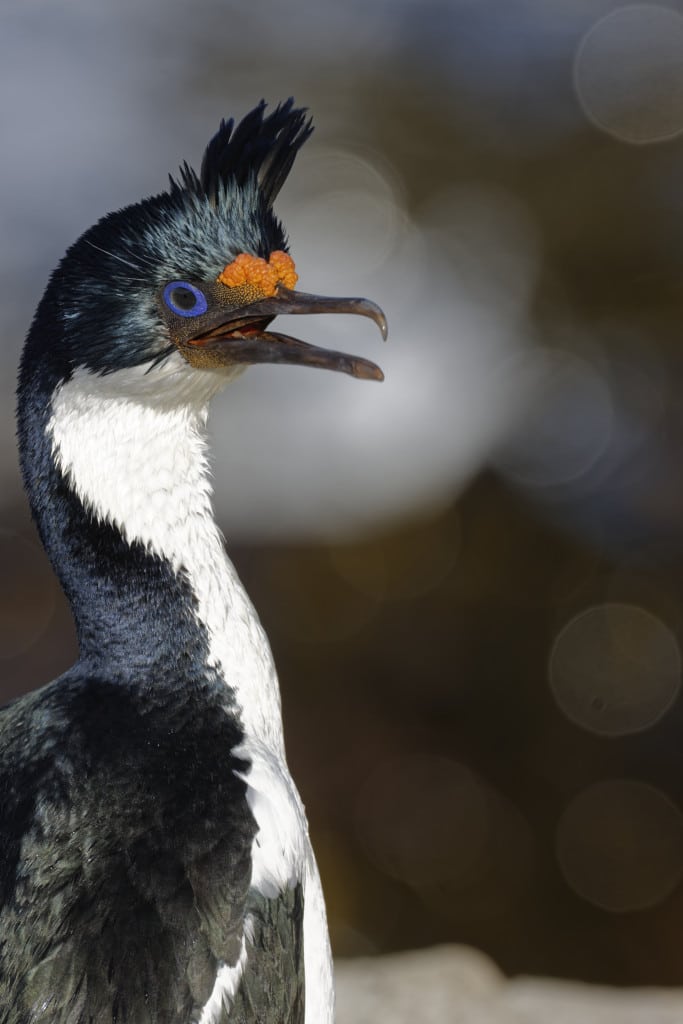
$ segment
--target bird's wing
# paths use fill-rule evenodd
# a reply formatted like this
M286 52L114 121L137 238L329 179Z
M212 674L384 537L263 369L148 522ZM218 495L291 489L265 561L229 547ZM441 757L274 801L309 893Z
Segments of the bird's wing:
M234 769L246 767L229 755L236 738L215 719L202 723L166 722L161 730L140 718L124 689L89 680L66 684L17 701L0 718L0 1024L188 1024L199 1017L212 992L220 965L237 965L241 951L251 868L250 853L256 826L246 803L245 785Z
M304 1024L305 1013L304 990L303 915L304 900L302 885L300 883L270 899L251 889L247 902L243 956L238 972L226 972L225 985L222 991L221 1013L212 1018L208 1013L202 1024L251 1024L257 1020L260 1024Z

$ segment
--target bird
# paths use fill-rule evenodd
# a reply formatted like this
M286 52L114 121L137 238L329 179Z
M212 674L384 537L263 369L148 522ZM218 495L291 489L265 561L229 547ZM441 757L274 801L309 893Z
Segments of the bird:
M332 962L323 894L302 803L286 761L279 684L267 636L226 552L212 506L206 430L209 402L250 365L271 362L328 369L371 381L384 379L376 363L269 330L275 316L332 313L368 316L387 337L386 317L367 299L326 297L300 292L287 238L272 206L313 123L291 98L269 109L263 100L239 121L223 120L205 149L199 173L184 163L164 192L104 216L70 247L52 274L31 323L22 353L17 388L17 436L24 485L38 534L71 606L77 632L78 661L58 678L0 710L0 1024L329 1024L333 1018Z

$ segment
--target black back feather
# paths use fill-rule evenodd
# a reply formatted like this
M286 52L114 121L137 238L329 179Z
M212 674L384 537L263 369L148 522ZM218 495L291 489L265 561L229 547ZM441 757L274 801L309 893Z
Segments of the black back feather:
M272 205L290 170L298 151L313 130L304 108L295 108L291 98L279 105L269 116L264 116L266 104L263 100L235 126L234 119L222 120L219 130L210 141L205 151L199 176L186 163L181 169L181 186L208 199L212 204L217 205L222 191L232 183L243 185L252 177L256 179L267 206Z

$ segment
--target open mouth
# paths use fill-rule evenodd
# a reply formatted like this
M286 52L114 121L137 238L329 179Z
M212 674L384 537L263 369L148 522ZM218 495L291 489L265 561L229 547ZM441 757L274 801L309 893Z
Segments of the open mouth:
M205 347L215 343L225 342L235 339L240 339L262 335L273 318L257 317L246 317L233 321L232 318L227 322L217 325L208 331L190 339L189 343L198 347Z

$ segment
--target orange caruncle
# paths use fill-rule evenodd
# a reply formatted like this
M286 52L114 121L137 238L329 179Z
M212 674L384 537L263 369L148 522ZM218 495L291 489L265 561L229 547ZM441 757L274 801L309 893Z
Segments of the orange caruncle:
M298 279L298 275L296 271L294 262L290 256L285 251L277 250L270 254L269 265L276 270L278 278L278 282L288 289L294 289Z
M268 260L244 253L239 254L234 260L223 269L217 280L228 287L251 286L264 296L273 296L279 284L291 289L294 288L298 278L292 258L283 251L274 251Z

